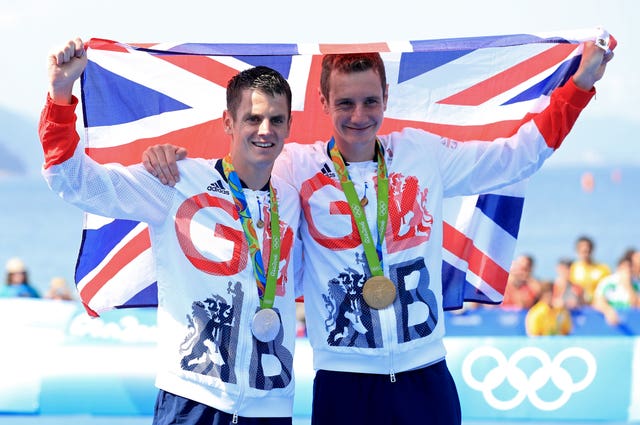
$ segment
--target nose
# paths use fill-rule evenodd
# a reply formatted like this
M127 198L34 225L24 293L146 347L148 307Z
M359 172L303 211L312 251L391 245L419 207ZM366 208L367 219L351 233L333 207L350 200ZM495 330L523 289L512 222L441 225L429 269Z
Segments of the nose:
M356 104L354 108L353 109L352 117L352 121L357 122L364 120L367 116L365 109L365 106L361 104Z
M271 131L271 123L269 119L264 119L261 123L258 131L260 135L262 135L269 134Z

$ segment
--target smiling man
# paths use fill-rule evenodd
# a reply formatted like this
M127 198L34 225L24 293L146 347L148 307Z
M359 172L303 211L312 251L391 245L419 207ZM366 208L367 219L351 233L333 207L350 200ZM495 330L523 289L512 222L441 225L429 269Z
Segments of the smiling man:
M174 187L165 186L139 166L99 165L86 155L75 130L77 99L72 96L72 87L87 65L87 58L82 41L76 38L50 54L48 65L50 89L40 123L40 135L45 157L43 174L52 189L65 200L88 212L105 216L147 222L149 226L158 290L159 371L155 382L159 390L153 424L291 424L294 391L293 358L296 331L293 248L300 210L297 193L279 178L271 178L271 169L289 134L291 122L291 92L288 83L278 72L266 67L250 68L233 77L227 87L227 108L223 114L224 130L231 140L229 153L222 159L191 159L180 163L181 181ZM220 143L216 139L202 143Z

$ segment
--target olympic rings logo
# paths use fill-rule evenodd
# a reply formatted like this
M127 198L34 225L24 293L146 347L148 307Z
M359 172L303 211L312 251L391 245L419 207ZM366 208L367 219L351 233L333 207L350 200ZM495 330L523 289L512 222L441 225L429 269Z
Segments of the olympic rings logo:
M518 406L527 398L536 407L540 410L547 411L557 410L568 402L572 394L583 390L591 384L596 375L597 365L594 356L588 351L582 348L574 347L564 349L551 360L549 355L541 349L536 347L525 347L513 353L509 359L497 348L488 346L475 349L467 355L462 364L462 375L465 382L473 389L481 392L489 405L497 410L509 410ZM492 358L497 363L481 380L476 378L472 370L474 363L484 357ZM562 366L573 357L586 365L586 372L580 381L574 381L572 375ZM560 395L553 401L544 400L538 395L538 391L550 381L560 390ZM512 399L502 400L494 395L494 390L503 384L506 380L517 392ZM539 360L540 366L529 376L523 371L519 365L525 358L533 358Z

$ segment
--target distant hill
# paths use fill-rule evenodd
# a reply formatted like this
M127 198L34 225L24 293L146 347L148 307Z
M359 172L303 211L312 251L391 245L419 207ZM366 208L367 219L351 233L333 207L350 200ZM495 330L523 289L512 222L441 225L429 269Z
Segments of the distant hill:
M37 133L37 119L28 117L0 107L0 176L5 175L33 175L38 174L43 161L43 157Z

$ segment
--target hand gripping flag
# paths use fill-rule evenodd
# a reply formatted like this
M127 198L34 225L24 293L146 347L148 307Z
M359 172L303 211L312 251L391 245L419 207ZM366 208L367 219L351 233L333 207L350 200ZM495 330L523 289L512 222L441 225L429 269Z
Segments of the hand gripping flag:
M379 51L385 62L389 86L389 102L380 135L407 127L421 128L458 143L470 140L492 140L514 134L520 126L545 108L552 90L565 82L576 71L580 58L582 41L596 39L607 33L598 28L547 35L513 35L366 44L128 44L93 38L88 44L88 64L82 78L82 99L87 154L102 163L118 162L127 165L141 162L143 150L152 145L166 143L185 146L192 157L221 158L228 150L221 123L228 80L239 71L257 65L265 65L277 70L289 81L293 92L293 127L289 140L304 143L330 139L331 124L322 112L317 94L322 54ZM445 205L443 255L443 292L445 309L460 308L465 299L485 303L501 303L516 243L523 205L525 184L521 183L490 194L448 200ZM75 279L82 300L91 315L114 308L157 306L157 288L147 226L141 223L86 214Z

